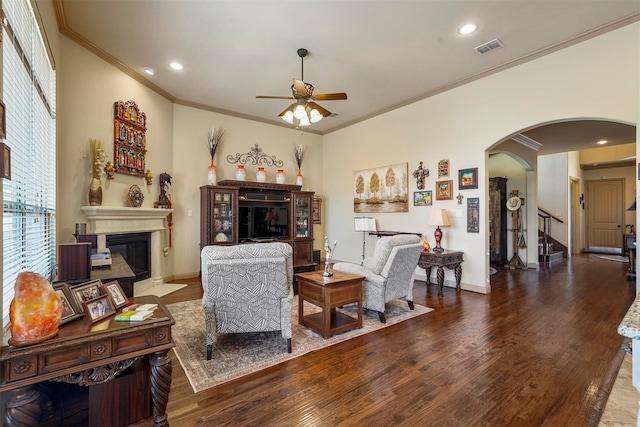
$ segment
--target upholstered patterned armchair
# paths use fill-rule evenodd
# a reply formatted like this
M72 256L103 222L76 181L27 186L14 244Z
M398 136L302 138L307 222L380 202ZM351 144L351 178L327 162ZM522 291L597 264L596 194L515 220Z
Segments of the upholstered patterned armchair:
M288 351L292 351L291 343L292 329L291 325L293 292L292 287L293 274L292 249L290 245L285 243L258 243L232 246L206 246L201 253L202 284L204 292L202 303L205 315L206 329L207 361L211 359L212 347L218 333L241 333L279 330L287 341Z
M413 275L418 263L422 247L420 237L416 235L396 235L383 237L376 243L373 256L366 258L362 265L340 262L333 266L334 270L361 275L365 276L363 299L363 307L377 311L381 322L386 324L385 307L386 303L398 298L405 298L411 310L414 310L413 297Z

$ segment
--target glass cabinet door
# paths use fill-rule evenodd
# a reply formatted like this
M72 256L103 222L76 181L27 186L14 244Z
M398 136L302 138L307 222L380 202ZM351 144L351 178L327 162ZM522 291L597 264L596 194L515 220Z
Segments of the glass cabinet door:
M312 227L311 212L311 197L304 195L295 195L295 238L305 238L310 237L310 227Z
M234 242L233 229L233 209L234 193L230 192L215 192L214 196L213 211L213 237L214 243Z

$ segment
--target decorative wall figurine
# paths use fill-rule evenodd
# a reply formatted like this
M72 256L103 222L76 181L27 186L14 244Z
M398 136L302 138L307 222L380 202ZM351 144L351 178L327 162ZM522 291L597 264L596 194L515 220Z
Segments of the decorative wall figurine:
M456 197L456 198L458 202L457 204L460 205L462 204L462 201L464 197L460 192Z
M152 185L153 180L153 176L150 170L148 169L147 168L145 175L146 184L150 186L151 185Z
M104 171L108 180L112 180L116 177L115 176L116 169L112 162L108 161L104 168Z
M412 176L416 179L417 189L422 191L425 187L424 186L424 179L429 176L430 172L429 169L424 169L423 166L423 162L421 161L420 160L418 168L414 171L413 170Z

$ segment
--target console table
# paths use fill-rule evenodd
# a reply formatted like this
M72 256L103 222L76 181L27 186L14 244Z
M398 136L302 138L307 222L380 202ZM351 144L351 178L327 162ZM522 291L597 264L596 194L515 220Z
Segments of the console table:
M41 418L47 415L45 408L53 408L52 402L46 402L39 390L49 382L60 382L85 386L94 386L99 389L100 385L116 378L141 358L148 357L150 367L148 376L150 380L149 390L153 409L154 427L168 426L166 408L171 385L172 365L168 352L174 345L171 335L171 326L175 323L170 313L154 295L129 300L140 304L153 303L159 304L153 317L141 322L132 323L115 321L113 316L92 324L85 318L60 326L58 335L41 343L23 347L7 346L7 335L0 349L0 392L7 393L4 426L35 426L41 424ZM140 403L122 396L132 396L129 389L136 385L125 382L120 385L126 389L102 397L100 405L89 405L89 425L123 425L121 416L136 411L135 405Z
M444 271L443 269L445 266L450 269L455 269L456 287L457 293L461 290L460 286L462 270L461 264L463 261L463 252L457 251L444 250L443 252L423 251L420 256L418 266L426 270L426 278L427 286L431 284L430 279L431 271L432 267L437 267L438 294L439 296L443 295L444 277Z

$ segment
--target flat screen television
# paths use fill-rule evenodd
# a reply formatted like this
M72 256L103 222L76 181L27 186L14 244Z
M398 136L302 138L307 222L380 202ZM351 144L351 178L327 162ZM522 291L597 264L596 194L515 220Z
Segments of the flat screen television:
M253 202L249 205L239 206L239 242L254 241L259 241L280 240L288 238L289 214L289 204L283 204L265 203Z

